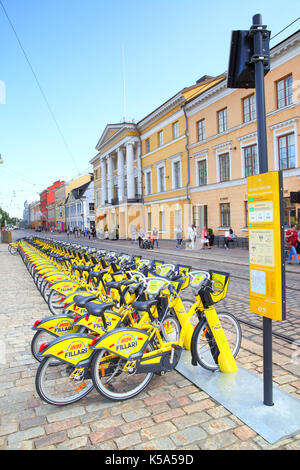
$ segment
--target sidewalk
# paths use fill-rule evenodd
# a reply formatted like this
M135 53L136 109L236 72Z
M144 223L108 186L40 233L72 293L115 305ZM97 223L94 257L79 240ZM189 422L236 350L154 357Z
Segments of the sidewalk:
M271 446L263 439L226 409L176 371L170 372L162 377L155 376L147 388L135 398L125 402L113 402L103 399L93 390L86 398L75 404L60 408L44 404L37 395L34 383L37 365L30 352L30 342L33 334L31 327L35 321L49 315L48 308L38 291L19 256L11 256L7 250L7 245L0 245L0 282L6 287L0 291L0 315L3 320L0 325L1 339L5 354L0 357L0 449L49 450L174 450L213 450L217 449L238 450L258 450L271 449L300 450L300 434ZM299 355L292 346L282 342L283 354L274 351L274 383L300 399ZM260 375L262 371L262 345L252 340L253 335L257 339L257 332L251 328L243 329L243 342L237 360L242 366Z
M198 248L191 249L187 247L182 249L176 250L176 241L162 240L159 241L159 248L155 247L154 250L143 250L129 240L101 240L97 239L93 241L99 242L105 248L107 244L109 250L126 250L126 248L132 248L136 246L139 254L147 259L147 253L155 253L159 258L159 254L165 254L177 257L193 259L228 263L243 266L249 266L249 254L248 249L236 247L227 249L216 246L209 248L206 247L202 249ZM293 259L290 265L286 264L286 272L295 273L300 273L300 268ZM76 239L80 243L84 243L85 238L83 237Z
M91 246L97 246L112 251L122 251L131 250L136 248L135 253L146 258L155 255L159 260L159 256L164 254L174 256L174 263L176 259L185 259L185 264L189 264L192 259L228 263L243 266L249 266L249 254L248 249L236 247L227 249L216 246L209 248L205 247L204 249L197 248L191 249L188 247L189 243L185 243L185 248L176 250L176 241L168 240L159 240L159 247L152 250L148 250L140 249L137 242L133 243L129 240L108 240L92 239L82 236L77 238L72 235L68 237L65 233L53 232L36 232L32 230L22 231L13 232L13 239L26 236L39 236L43 238L51 237L61 239L75 243ZM300 268L293 259L290 265L286 264L286 272L300 274Z

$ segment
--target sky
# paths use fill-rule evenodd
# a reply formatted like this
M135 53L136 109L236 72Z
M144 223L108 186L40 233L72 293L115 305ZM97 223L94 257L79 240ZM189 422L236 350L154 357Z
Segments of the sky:
M0 206L12 216L22 217L25 200L38 200L40 192L57 180L67 181L91 170L89 162L97 153L95 147L106 125L127 120L137 122L183 88L192 85L203 75L218 75L226 71L228 66L231 32L235 29L250 29L253 15L261 12L263 21L274 35L300 16L300 0L290 0L286 9L281 0L253 0L247 3L236 0L217 0L210 2L194 0L116 0L112 2L97 0L0 0L0 153L4 162L0 166ZM299 21L271 41L272 47L300 28ZM1 6L1 1L21 42L21 47ZM124 109L123 88L124 80L126 92L126 109ZM24 50L32 68L24 58ZM33 70L41 88L36 83Z

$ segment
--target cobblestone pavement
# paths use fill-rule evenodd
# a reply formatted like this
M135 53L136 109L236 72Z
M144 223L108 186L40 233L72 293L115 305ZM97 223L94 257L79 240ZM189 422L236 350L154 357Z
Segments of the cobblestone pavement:
M167 374L163 377L155 377L145 391L132 400L118 403L103 399L94 391L80 402L64 407L53 407L41 401L35 390L34 382L37 365L30 352L30 342L33 334L31 327L35 320L40 319L49 314L48 308L35 286L19 256L11 256L7 250L7 245L0 245L0 282L3 287L0 294L1 335L0 350L0 449L100 449L104 450L143 449L186 449L190 450L205 449L276 449L300 450L300 434L271 446L251 429L190 382L175 371ZM281 388L300 398L299 352L293 345L275 339L273 356L274 368L274 382ZM262 373L262 348L256 328L244 326L242 347L237 359L243 367Z

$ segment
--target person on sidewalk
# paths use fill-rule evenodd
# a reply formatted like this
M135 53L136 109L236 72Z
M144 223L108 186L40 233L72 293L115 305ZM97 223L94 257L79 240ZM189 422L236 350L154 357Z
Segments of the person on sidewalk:
M294 256L295 260L299 266L300 262L298 258L297 249L298 241L299 241L297 232L296 225L293 225L290 230L289 229L286 233L286 246L289 250L288 257L288 264L291 264L292 256Z
M134 244L136 243L136 239L137 233L135 225L131 225L131 241L132 245L134 242Z
M201 235L201 248L204 249L205 247L210 248L209 237L209 233L206 227L203 228Z
M178 224L177 229L175 229L176 246L176 249L180 249L182 245L183 238L182 231L181 227Z
M234 242L234 240L236 237L232 229L230 228L229 232L227 236L225 236L224 243L225 248L228 249L229 249L229 244Z
M196 229L194 229L192 225L189 225L188 230L188 238L190 242L190 248L193 249L195 248L195 242L197 234Z
M157 249L159 245L158 242L159 235L157 227L154 227L152 231L153 247L155 243L156 245Z
M145 235L145 231L142 227L139 229L138 236L138 241L140 249L142 247L143 239L145 238L146 234Z

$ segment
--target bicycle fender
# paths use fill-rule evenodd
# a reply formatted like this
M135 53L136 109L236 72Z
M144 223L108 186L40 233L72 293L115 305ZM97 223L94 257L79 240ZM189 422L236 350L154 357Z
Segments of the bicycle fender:
M85 326L86 328L95 332L99 335L103 335L113 330L119 326L123 316L109 310L104 312L105 321L106 319L107 330L104 329L103 321L102 317L95 316L90 314L88 315L83 315L76 321L76 325L81 326Z
M140 358L143 354L147 346L149 339L150 334L138 329L134 328L121 328L116 331L110 332L102 336L91 348L95 350L100 349L104 349L110 352L115 355L119 356L127 360L134 360Z
M35 326L31 329L36 330L43 330L48 332L56 337L77 332L79 327L76 325L74 325L74 315L68 314L58 314L60 315L50 316L45 318Z
M206 317L215 341L218 347L219 351L218 362L221 372L228 373L236 372L238 369L235 360L233 356L229 345L216 311L213 307L206 310Z
M64 295L68 295L78 290L80 286L80 284L74 281L73 281L66 279L65 281L61 281L55 282L52 284L51 288Z
M75 366L82 361L86 361L90 360L94 352L90 347L91 344L95 337L91 335L83 334L70 334L64 337L57 338L52 341L38 354L40 358L50 356L72 365Z
M43 278L47 280L48 282L52 284L52 283L65 280L69 280L70 279L66 274L57 272L53 272L51 273L45 273L43 276Z

